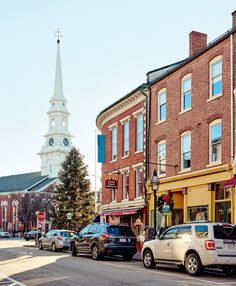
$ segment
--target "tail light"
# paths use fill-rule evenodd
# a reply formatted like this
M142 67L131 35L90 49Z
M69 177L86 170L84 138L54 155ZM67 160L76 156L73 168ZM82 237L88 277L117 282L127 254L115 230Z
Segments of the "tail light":
M206 240L205 243L206 250L215 250L215 241L213 240Z
M104 233L100 236L105 239L108 238L113 238L113 236L108 234L109 233Z
M59 240L63 240L63 237L61 236L57 236L58 241Z

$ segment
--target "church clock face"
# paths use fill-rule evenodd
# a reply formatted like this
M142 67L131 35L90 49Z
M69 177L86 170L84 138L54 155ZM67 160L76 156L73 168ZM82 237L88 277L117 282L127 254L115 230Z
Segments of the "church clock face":
M67 138L64 138L63 141L64 146L68 146L69 144L69 142Z
M55 139L51 138L49 140L49 145L52 146L53 146L54 142L54 140Z

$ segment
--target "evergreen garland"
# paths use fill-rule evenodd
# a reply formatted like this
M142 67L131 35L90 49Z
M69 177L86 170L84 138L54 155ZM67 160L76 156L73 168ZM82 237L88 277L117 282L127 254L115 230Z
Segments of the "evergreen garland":
M157 207L159 212L162 212L162 208L164 204L170 205L170 211L172 211L174 207L174 202L172 196L168 194L162 194L162 195L158 197L157 203Z

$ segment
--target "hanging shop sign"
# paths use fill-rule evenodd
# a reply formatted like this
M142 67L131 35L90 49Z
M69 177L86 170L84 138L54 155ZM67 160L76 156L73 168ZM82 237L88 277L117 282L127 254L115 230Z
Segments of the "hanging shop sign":
M118 182L117 175L106 175L105 178L105 188L113 189L117 189L118 187Z

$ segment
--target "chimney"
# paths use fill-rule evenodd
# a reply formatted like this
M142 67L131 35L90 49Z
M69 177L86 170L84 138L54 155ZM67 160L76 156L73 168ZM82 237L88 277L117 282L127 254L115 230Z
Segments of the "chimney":
M232 14L232 28L235 28L236 26L236 9Z
M207 34L201 33L196 31L192 31L189 35L189 53L190 57L192 55L201 49L207 46Z

